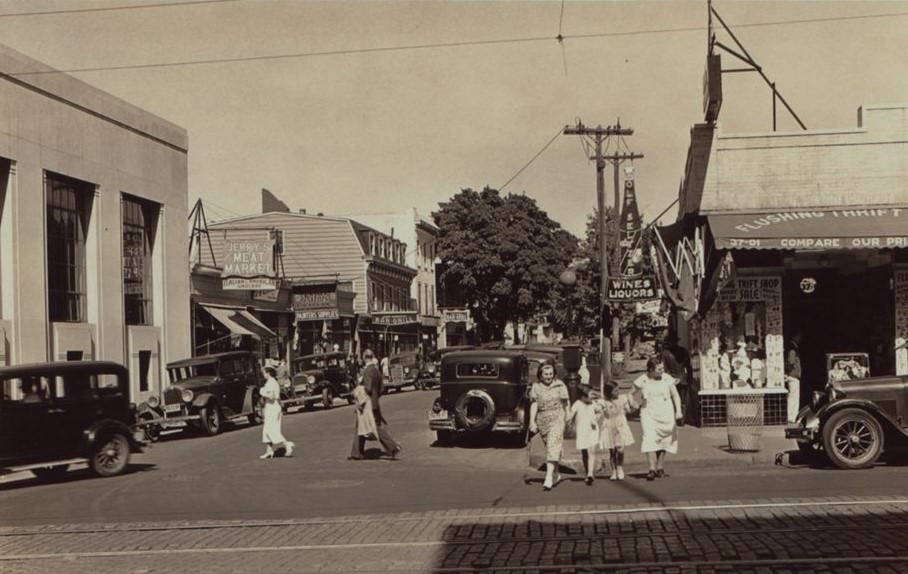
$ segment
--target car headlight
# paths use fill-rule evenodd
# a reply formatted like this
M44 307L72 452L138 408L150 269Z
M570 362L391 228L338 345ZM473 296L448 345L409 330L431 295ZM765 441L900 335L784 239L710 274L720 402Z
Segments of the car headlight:
M181 392L181 397L184 402L190 402L194 399L194 394L191 390L187 389Z
M150 396L147 400L147 405L152 408L157 408L159 405L159 398L156 396Z
M811 398L811 406L814 411L816 411L822 402L825 398L825 393L818 391L813 391Z
M313 375L308 375L306 379L308 384L312 385L313 384L317 381Z
M429 365L427 368L428 372L430 373L434 373L435 371L435 365Z
M403 370L404 374L408 374L407 375L410 373L410 369L409 367L405 367Z

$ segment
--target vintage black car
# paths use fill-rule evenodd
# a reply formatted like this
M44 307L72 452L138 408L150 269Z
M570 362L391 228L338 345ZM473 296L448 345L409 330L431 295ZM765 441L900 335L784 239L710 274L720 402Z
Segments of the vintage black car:
M423 367L423 363L419 351L408 351L389 356L389 368L390 376L384 380L383 388L386 393L392 390L400 391L403 387L412 385L415 388L419 388L417 383Z
M474 349L475 346L465 345L440 348L428 354L428 358L423 364L417 385L417 389L427 390L437 386L440 382L440 368L442 358L447 354L454 352Z
M438 444L445 445L451 443L456 435L498 432L510 432L517 441L524 445L528 436L528 360L524 352L497 350L470 350L450 353L443 357L441 364L440 397L436 399L429 414L429 427L436 432Z
M192 428L210 436L219 434L224 420L234 420L242 418L255 425L261 421L261 406L259 402L259 392L264 380L258 357L249 351L233 351L201 356L169 363L167 369L171 385L164 390L162 398L150 397L148 401L139 405L139 425L144 429L146 437L153 441L158 439L161 431L171 428Z
M94 474L104 477L120 474L127 469L131 452L141 452L141 444L135 440L131 427L136 415L128 397L128 373L125 367L114 362L98 361L73 361L29 364L0 368L0 385L3 389L0 404L0 474L28 469L39 478L48 480L60 477L71 464L87 462Z
M354 386L352 368L345 353L341 352L332 352L307 355L295 359L292 363L293 370L289 383L282 387L281 403L284 409L301 406L306 407L319 402L325 409L332 408L335 398L343 398L352 404L353 400L351 394Z
M908 376L882 376L828 383L825 392L817 391L813 393L810 404L801 409L794 426L786 428L785 437L796 439L801 451L809 456L824 455L839 468L850 469L865 468L873 465L885 450L908 446Z

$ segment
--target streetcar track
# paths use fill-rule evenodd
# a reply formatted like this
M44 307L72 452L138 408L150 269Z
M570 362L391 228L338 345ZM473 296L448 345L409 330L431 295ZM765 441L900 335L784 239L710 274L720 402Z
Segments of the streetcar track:
M49 552L34 554L18 554L0 555L0 561L80 557L101 557L182 553L225 553L271 551L343 550L412 547L445 547L468 546L482 547L524 544L578 542L607 539L611 541L618 541L657 537L671 537L682 538L686 536L708 537L715 536L722 537L748 535L758 532L763 536L838 531L852 532L857 527L865 533L869 531L884 531L908 525L908 521L876 525L850 524L809 527L759 528L728 530L701 530L687 529L671 531L653 531L629 533L595 533L560 536L556 535L523 537L459 539L443 540L409 541L357 542L326 544L278 545L272 546L150 549L111 551L65 552Z
M475 521L482 523L538 517L544 518L647 514L658 513L679 513L730 510L756 510L776 508L787 509L811 507L852 507L894 505L908 505L908 499L884 499L880 500L847 500L758 503L744 504L722 504L594 509L582 510L502 512L478 512L474 514L427 516L399 516L395 515L312 519L297 519L266 521L187 524L150 524L134 526L93 528L80 526L68 529L32 530L0 532L0 538L28 535L54 535L199 530L238 529L297 526L322 526L373 523L378 522L384 524L396 522L447 522L453 525ZM710 521L721 517L710 517ZM17 528L7 526L2 528Z

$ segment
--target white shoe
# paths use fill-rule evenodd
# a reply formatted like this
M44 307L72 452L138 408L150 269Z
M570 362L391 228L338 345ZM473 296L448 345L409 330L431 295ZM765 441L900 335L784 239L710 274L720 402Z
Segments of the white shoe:
M260 455L259 459L268 459L273 458L274 453L272 449L270 447L264 454Z
M618 479L618 475L616 470L612 470L612 471L609 477L609 480L614 481Z
M285 452L284 457L288 457L292 456L295 445L296 444L292 442L288 442L286 443L285 444Z
M625 478L625 474L623 468L619 468L617 471L617 480L624 480Z

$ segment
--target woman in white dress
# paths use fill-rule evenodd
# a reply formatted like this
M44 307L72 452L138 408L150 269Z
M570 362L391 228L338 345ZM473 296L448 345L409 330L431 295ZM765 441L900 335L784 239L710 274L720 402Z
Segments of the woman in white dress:
M266 452L258 458L264 459L273 458L276 449L282 444L285 450L284 456L292 456L295 443L286 440L281 430L282 418L282 410L280 402L280 386L276 379L276 370L271 367L264 367L264 373L267 379L259 394L264 401L263 416L262 442L266 445Z
M666 452L677 453L677 424L683 417L680 397L675 385L675 379L665 373L661 357L653 357L647 361L647 373L634 381L639 404L641 404L640 415L642 430L641 452L646 453L649 469L646 479L651 481L658 477L665 477L664 462Z

